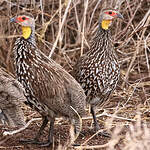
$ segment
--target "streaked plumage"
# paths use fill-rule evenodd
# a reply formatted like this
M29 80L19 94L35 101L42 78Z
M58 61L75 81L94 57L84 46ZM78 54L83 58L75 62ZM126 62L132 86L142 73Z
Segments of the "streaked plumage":
M24 90L21 84L9 73L4 69L0 68L0 119L2 123L7 124L12 127L19 127L25 125L25 120L23 112L21 108L21 100L22 102L26 101L26 98L24 96L23 92Z
M102 106L108 99L110 95L114 90L116 86L119 79L120 71L119 63L118 62L114 49L109 28L111 24L113 19L118 17L122 18L121 14L115 10L113 9L107 9L103 10L100 16L99 26L97 30L96 35L92 38L89 51L79 58L79 59L73 69L72 74L75 78L81 85L84 90L87 97L87 101L91 106L91 112L93 116L95 128L97 131L99 128L99 126L97 122L94 110L95 105L96 106Z
M79 114L79 115L83 116L85 112L85 99L86 97L82 88L78 82L57 63L45 55L37 48L35 40L35 36L34 32L35 24L33 17L26 15L21 15L15 18L14 17L15 22L20 23L23 28L27 29L26 32L30 31L31 27L31 33L28 38L28 35L23 33L23 37L17 39L14 45L13 49L15 54L15 58L16 72L18 80L23 86L25 89L25 95L28 101L29 105L40 113L44 119L42 127L33 143L38 143L38 138L42 131L45 127L49 119L50 122L50 130L48 142L46 145L52 144L53 137L52 136L55 117L63 116L69 119L75 127L76 136L80 131L80 121L78 116L75 111L70 107L73 107Z

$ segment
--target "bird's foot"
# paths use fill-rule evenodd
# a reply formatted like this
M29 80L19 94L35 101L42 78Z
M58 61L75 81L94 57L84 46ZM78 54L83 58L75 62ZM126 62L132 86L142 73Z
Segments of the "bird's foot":
M53 142L49 141L45 142L42 142L36 143L42 147L47 147L51 146Z
M101 130L101 129L98 123L95 125L94 123L94 128L95 132L99 132L97 135L100 136L98 135L105 137L109 137L110 139L111 135L111 134L104 131L101 132L98 131Z
M52 143L51 141L43 142L38 141L40 140L34 139L29 139L25 140L23 139L19 141L20 143L25 144L36 144L41 146L42 147L48 147L53 144Z
M80 144L76 143L72 144L73 148L74 147L80 146Z
M38 144L39 142L39 140L35 138L36 139L21 139L19 142L23 144Z
M99 132L98 135L109 138L111 138L111 134L107 132L103 131L101 132Z

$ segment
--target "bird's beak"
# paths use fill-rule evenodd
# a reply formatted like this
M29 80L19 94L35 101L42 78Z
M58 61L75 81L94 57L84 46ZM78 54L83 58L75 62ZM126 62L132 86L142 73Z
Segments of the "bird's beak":
M124 20L124 18L118 11L116 17L121 19Z
M14 17L10 19L10 22L16 22L16 17Z

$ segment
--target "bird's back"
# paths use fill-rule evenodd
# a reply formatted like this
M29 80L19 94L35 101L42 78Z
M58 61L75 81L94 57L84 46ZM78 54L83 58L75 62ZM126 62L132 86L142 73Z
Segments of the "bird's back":
M15 80L13 76L4 69L0 68L0 108L2 112L1 113L2 117L4 121L5 122L6 122L11 126L21 126L25 125L25 120L23 112L21 108L21 101L26 101L26 97L25 99L23 92L24 90L20 83L16 80Z
M49 114L49 110L52 110L54 113L54 115L62 115L68 117L69 115L69 111L72 111L70 107L71 106L78 111L78 113L82 115L84 113L85 109L85 95L83 90L79 83L57 63L43 54L36 46L31 43L30 43L22 38L19 38L20 42L17 41L17 43L14 48L16 55L16 65L23 69L19 73L19 69L17 72L18 76L18 80L22 83L26 90L26 96L30 98L27 99L36 106L41 113L46 113L45 115ZM22 57L25 58L21 63L17 60L21 60ZM24 56L20 56L16 53L20 53L24 54ZM24 47L21 49L16 49L19 47ZM20 45L17 44L20 43Z

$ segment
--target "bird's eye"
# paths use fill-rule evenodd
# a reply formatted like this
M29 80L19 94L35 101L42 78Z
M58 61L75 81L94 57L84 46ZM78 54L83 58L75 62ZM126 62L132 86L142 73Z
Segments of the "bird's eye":
M107 13L111 15L113 13L110 11Z
M22 17L22 20L26 20L26 17Z

